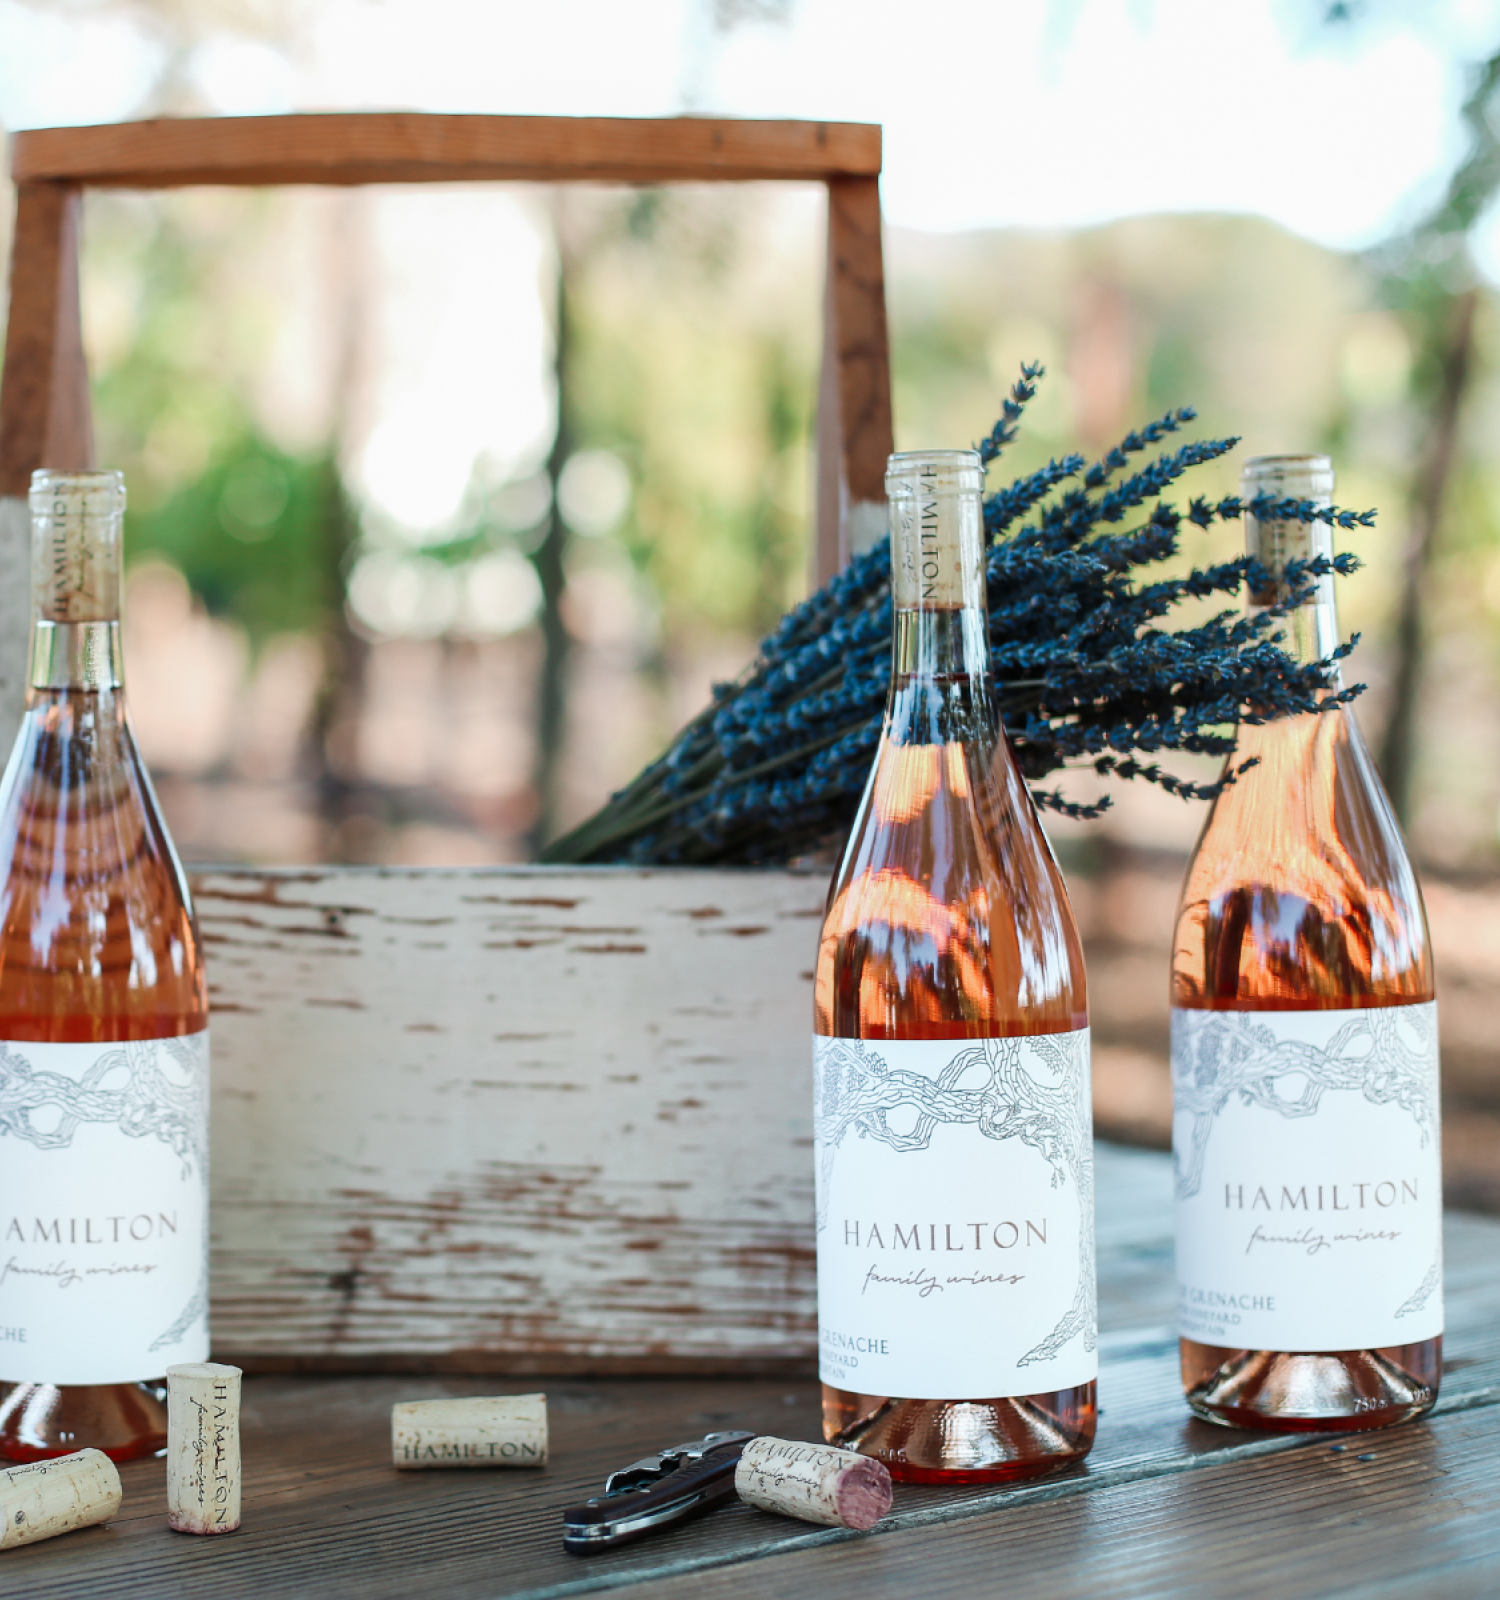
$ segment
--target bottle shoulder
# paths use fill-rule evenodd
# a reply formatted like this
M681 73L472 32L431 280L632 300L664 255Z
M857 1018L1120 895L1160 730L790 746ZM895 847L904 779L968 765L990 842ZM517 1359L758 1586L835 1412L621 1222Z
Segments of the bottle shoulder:
M1353 718L1342 711L1278 722L1243 733L1231 762L1257 761L1215 800L1185 877L1174 938L1173 997L1175 1004L1282 1009L1409 1003L1433 997L1431 945L1420 887L1392 809Z
M843 859L831 887L816 973L817 1031L841 1036L935 1038L1058 1032L1086 1025L1087 1005L1081 948L1063 880L1006 749L950 743L897 743L883 740Z
M207 1000L199 940L187 884L121 708L88 703L89 696L62 694L28 710L0 790L0 1037L149 1038L196 1031L207 1022Z

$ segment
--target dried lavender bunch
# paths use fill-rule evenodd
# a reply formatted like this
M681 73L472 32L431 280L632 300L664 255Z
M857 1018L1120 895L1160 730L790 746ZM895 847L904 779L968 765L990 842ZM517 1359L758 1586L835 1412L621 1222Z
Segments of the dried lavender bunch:
M1268 587L1271 575L1246 555L1152 582L1139 571L1177 553L1183 520L1205 530L1250 511L1265 520L1323 520L1344 528L1372 524L1375 515L1287 500L1192 499L1185 514L1161 497L1189 469L1232 450L1237 439L1193 441L1141 463L1136 460L1194 419L1185 407L1131 434L1094 465L1072 454L986 497L988 629L998 712L1038 806L1075 817L1097 817L1110 800L1079 806L1037 782L1068 766L1149 782L1186 798L1210 798L1238 774L1232 769L1212 785L1181 780L1150 759L1163 751L1227 755L1239 724L1329 708L1362 691L1334 689L1332 667L1354 647L1352 639L1324 663L1298 664L1279 647L1278 619L1309 597L1318 577L1357 570L1357 558L1344 554L1289 565L1279 605L1249 616L1227 609L1200 625L1175 630L1158 625L1180 601ZM881 541L783 619L740 680L716 686L712 704L680 733L668 751L587 821L543 850L543 861L684 864L786 863L848 832L877 746L889 678L892 623L889 541ZM987 464L1010 444L1043 369L1028 365L979 451Z

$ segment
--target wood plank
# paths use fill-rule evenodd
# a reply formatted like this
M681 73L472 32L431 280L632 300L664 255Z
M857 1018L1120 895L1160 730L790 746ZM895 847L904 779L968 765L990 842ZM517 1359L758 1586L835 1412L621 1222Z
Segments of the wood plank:
M824 372L819 395L818 582L825 582L851 558L874 544L886 531L884 476L893 441L888 331L886 318L881 213L876 177L845 177L828 184L828 274L825 301Z
M162 119L96 126L25 131L12 134L12 173L18 182L63 181L99 186L155 189L205 183L247 185L567 179L633 183L733 180L817 180L846 175L869 178L881 170L881 130L877 125L795 121L755 121L700 117L653 119L530 117L372 112L255 117Z
M811 969L825 891L821 876L795 872L527 868L443 870L334 869L200 871L193 886L208 957L213 1013L214 1331L220 1355L255 1370L751 1371L799 1365L815 1348L809 1052ZM1156 1290L1170 1255L1170 1201L1157 1157L1100 1147L1116 1191L1138 1197L1100 1214L1101 1253L1117 1263L1135 1325L1169 1320L1173 1305Z
M65 183L19 183L11 260L9 312L3 374L0 378L0 496L25 498L33 471L42 466L72 471L93 466L94 458L87 372L81 334L78 271L79 190Z
M832 238L825 269L821 358L815 420L815 478L814 531L809 565L810 589L818 589L839 572L844 564L843 505L845 500L843 434L840 404Z
M994 1593L999 1565L1007 1600L1096 1600L1100 1595L1147 1600L1362 1600L1493 1595L1500 1587L1500 1473L1496 1473L1495 1412L1490 1408L1455 1412L1381 1436L1365 1436L1334 1454L1326 1437L1255 1457L1113 1485L1105 1491L1032 1498L956 1526L950 1523L814 1548L745 1566L723 1566L658 1582L651 1591L660 1600L716 1600L727 1596L816 1594L862 1600L906 1600L916 1589L933 1600Z
M418 1587L457 1597L554 1597L650 1582L652 1594L769 1596L812 1591L851 1599L919 1588L934 1595L990 1593L1002 1561L1005 1593L1013 1596L1192 1595L1300 1596L1441 1593L1441 1570L1488 1574L1500 1548L1500 1478L1495 1471L1495 1408L1500 1399L1500 1289L1493 1273L1500 1223L1450 1216L1451 1364L1436 1420L1377 1435L1354 1436L1334 1455L1326 1437L1252 1435L1193 1422L1181 1404L1171 1336L1125 1322L1144 1302L1136 1286L1120 1294L1112 1263L1120 1249L1147 1250L1160 1235L1170 1179L1165 1157L1100 1149L1099 1206L1109 1232L1101 1297L1103 1423L1087 1466L1053 1480L1001 1489L898 1486L894 1516L872 1537L815 1528L734 1506L610 1555L579 1561L560 1550L559 1509L597 1489L606 1471L679 1439L724 1426L816 1438L818 1396L809 1370L791 1379L548 1381L553 1458L542 1472L400 1474L388 1465L388 1407L396 1400L506 1389L459 1378L252 1378L245 1383L245 1525L227 1540L188 1539L166 1532L161 1462L127 1465L125 1509L112 1525L4 1554L0 1571L35 1600L87 1593L111 1597L399 1597ZM1159 1257L1147 1302L1171 1304L1171 1256Z
M240 1365L349 1370L743 1370L804 1360L814 1346L809 1052L812 965L825 890L821 877L789 872L519 868L484 870L333 869L199 872L194 889L209 962L214 1056L214 1327L219 1350Z
M235 1535L214 1539L175 1536L165 1528L164 1464L153 1460L123 1467L125 1501L111 1525L5 1554L0 1580L24 1585L28 1597L139 1596L162 1600L258 1597L408 1596L415 1590L477 1599L576 1582L611 1585L627 1573L650 1574L701 1533L738 1533L737 1526L710 1530L708 1520L601 1561L567 1556L560 1545L562 1507L599 1491L607 1472L666 1445L722 1426L805 1432L817 1426L815 1385L750 1380L617 1380L605 1384L549 1383L551 1461L544 1471L398 1473L389 1461L389 1407L397 1400L486 1391L453 1379L309 1379L261 1377L245 1381L243 1525Z
M203 872L195 883L214 999L215 1328L221 1352L251 1368L715 1371L805 1360L814 1327L807 1074L810 967L823 894L821 878L793 873L536 869L428 870L353 869ZM1106 1291L1129 1297L1128 1327L1171 1323L1171 1205L1163 1167L1152 1155L1100 1148L1101 1177L1139 1200L1100 1206L1100 1256Z

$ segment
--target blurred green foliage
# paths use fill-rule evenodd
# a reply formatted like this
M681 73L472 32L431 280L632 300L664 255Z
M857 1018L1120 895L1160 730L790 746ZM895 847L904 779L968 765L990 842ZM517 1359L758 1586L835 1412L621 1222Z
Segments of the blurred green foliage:
M578 323L575 362L567 377L578 448L611 450L628 466L634 491L625 523L604 539L575 541L575 560L586 565L623 550L661 609L666 629L699 627L749 636L763 632L804 589L810 481L808 439L815 382L817 281L810 259L797 258L793 296L780 281L767 285L751 239L765 204L670 190L586 197L572 298ZM208 610L239 621L256 644L276 632L316 629L328 604L329 499L339 494L332 448L292 451L269 436L255 399L277 339L275 297L252 271L287 220L278 196L194 195L90 199L85 294L90 313L101 458L125 469L131 493L130 557L159 552L179 566ZM455 566L506 542L526 549L535 529L514 526L499 504L508 485L477 479L456 527L422 547L422 555ZM390 532L371 525L373 544L390 546Z
M131 513L129 543L132 560L156 553L177 565L209 612L239 622L254 647L280 632L321 632L331 608L342 604L342 596L330 591L328 545L342 489L335 463L327 453L299 456L288 454L250 430L217 442L207 469L173 492Z
M1022 359L1043 359L1050 372L1006 469L1020 472L1068 449L1097 447L1143 416L1194 403L1206 433L1243 435L1243 447L1204 492L1231 492L1245 455L1324 448L1336 456L1342 503L1383 509L1377 529L1343 537L1368 563L1341 596L1346 624L1367 636L1353 670L1374 685L1360 712L1375 732L1383 718L1384 651L1400 607L1408 493L1421 452L1432 361L1418 307L1391 293L1391 260L1333 253L1254 217L1142 217L1074 234L1010 231L938 236L893 232L886 252L898 449L970 443L988 429ZM614 452L627 466L634 494L624 521L610 533L571 541L572 568L623 567L660 621L659 648L642 636L637 669L651 674L684 638L753 640L805 589L822 268L816 201L778 192L685 189L630 194L581 192L574 217L574 354L567 377L576 447ZM103 460L126 469L132 496L130 550L170 556L209 608L239 621L253 638L326 626L343 560L332 448L293 437L265 401L260 375L288 359L277 263L290 246L287 197L204 193L154 197L90 196L85 281ZM1500 418L1500 328L1484 291L1452 493L1430 570L1428 629L1436 644L1425 682L1414 818L1419 845L1470 861L1493 859L1500 790L1500 725L1476 734L1474 717L1500 693L1500 482L1485 441ZM536 531L503 509L515 485L476 479L465 519L421 554L458 566L501 542L526 550Z
M803 249L793 249L793 270L778 282L763 281L778 258L757 255L767 198L690 190L649 190L628 198L605 197L587 222L571 294L577 326L574 367L567 376L577 446L612 451L628 464L635 489L631 513L616 535L659 599L667 631L692 626L759 636L805 591L810 507L809 433L816 380L816 276Z
M125 471L130 498L126 556L133 562L155 553L176 564L208 611L240 623L254 646L279 632L319 632L342 597L330 588L342 558L337 548L341 487L329 447L293 452L269 439L252 402L258 366L263 362L276 308L239 278L247 254L263 248L277 221L274 200L262 195L197 194L148 198L91 196L87 216L84 282L100 459Z

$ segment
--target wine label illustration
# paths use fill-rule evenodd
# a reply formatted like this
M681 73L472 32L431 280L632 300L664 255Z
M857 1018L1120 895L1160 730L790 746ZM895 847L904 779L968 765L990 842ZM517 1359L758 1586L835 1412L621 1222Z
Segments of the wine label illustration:
M948 1041L875 1041L814 1037L820 1376L843 1390L913 1399L996 1398L1051 1392L1091 1381L1097 1374L1096 1297L1089 1030L1035 1036Z
M137 1381L161 1375L170 1364L205 1361L208 1355L207 1190L209 1036L207 1030L175 1038L112 1043L0 1042L0 1381L84 1385Z
M1435 1003L1352 1010L1249 1012L1173 1009L1172 1038L1179 1329L1181 1336L1215 1346L1293 1352L1356 1350L1417 1343L1443 1332L1437 1015Z

